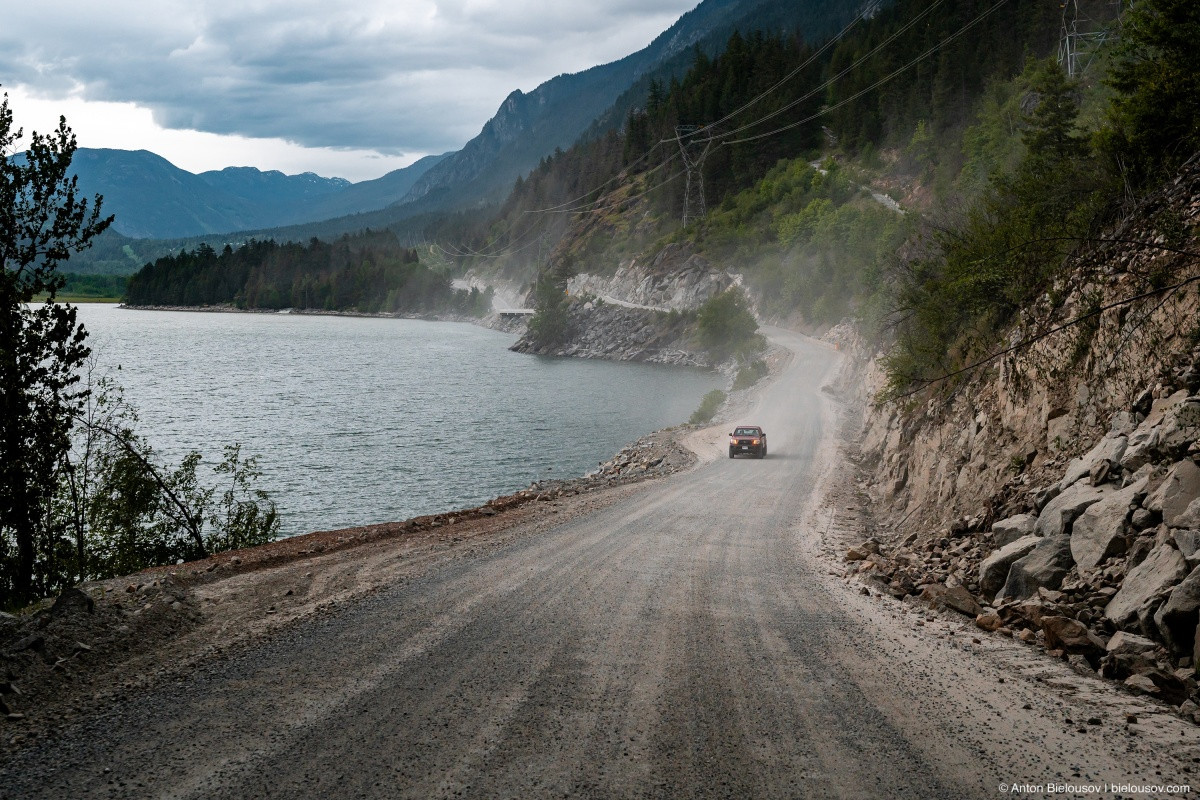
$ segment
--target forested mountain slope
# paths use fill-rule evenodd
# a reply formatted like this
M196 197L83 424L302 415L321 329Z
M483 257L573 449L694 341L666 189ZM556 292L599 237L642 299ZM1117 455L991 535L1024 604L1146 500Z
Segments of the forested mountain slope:
M732 31L768 29L798 34L810 42L830 36L861 9L857 0L809 0L784 4L773 0L704 0L645 48L618 61L573 74L555 77L527 93L516 90L504 101L494 117L485 124L480 134L418 181L405 201L428 200L416 207L421 211L461 207L500 199L517 177L526 174L541 158L573 144L634 83L652 74L664 79L681 73L686 67L689 51L696 47L709 54L719 51ZM620 116L608 120L619 125Z

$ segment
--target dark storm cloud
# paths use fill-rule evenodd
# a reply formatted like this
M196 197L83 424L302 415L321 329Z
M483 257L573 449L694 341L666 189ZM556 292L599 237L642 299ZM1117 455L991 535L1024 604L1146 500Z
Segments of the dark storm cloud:
M389 152L434 152L458 147L475 133L512 89L528 90L552 76L612 60L644 46L696 0L616 0L606 3L571 0L556 2L476 0L373 0L357 3L255 1L51 3L11 10L0 29L0 82L47 94L72 92L89 100L132 102L151 108L161 126L257 137L279 137L308 146L360 147Z

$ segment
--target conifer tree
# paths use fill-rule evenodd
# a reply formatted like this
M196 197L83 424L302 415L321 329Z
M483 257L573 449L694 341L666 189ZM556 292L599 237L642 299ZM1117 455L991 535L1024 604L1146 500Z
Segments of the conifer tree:
M13 128L13 115L6 94L0 102L0 601L23 603L39 593L34 583L37 552L55 552L50 539L60 533L49 529L43 510L55 487L55 470L70 443L69 435L85 390L78 388L78 370L88 355L85 330L77 321L75 307L55 301L64 280L56 269L70 254L87 248L93 239L111 224L112 217L100 218L101 198L97 195L91 203L79 196L76 179L69 171L77 140L63 117L52 135L33 133L26 153L16 151L24 132Z

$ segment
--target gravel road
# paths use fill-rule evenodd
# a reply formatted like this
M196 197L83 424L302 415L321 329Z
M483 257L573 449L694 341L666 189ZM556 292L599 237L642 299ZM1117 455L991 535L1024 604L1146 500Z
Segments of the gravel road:
M471 555L436 559L421 573L288 628L68 727L0 765L0 796L58 798L680 797L997 798L1009 784L1188 783L1191 758L1200 756L1195 729L1158 707L1080 677L1016 644L943 620L860 594L821 553L820 496L836 488L836 404L820 387L839 368L839 354L794 334L772 329L771 337L796 355L741 422L765 427L772 451L766 460L725 458L724 439L710 438L699 469L642 487L618 504ZM1137 726L1124 724L1131 708L1140 714Z

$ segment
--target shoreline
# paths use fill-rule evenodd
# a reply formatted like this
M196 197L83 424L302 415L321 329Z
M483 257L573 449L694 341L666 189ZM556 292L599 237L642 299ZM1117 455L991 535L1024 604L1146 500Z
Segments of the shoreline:
M256 308L252 309L240 308L230 305L199 306L141 305L129 305L123 302L118 302L117 307L124 310L137 311L161 311L199 313L223 313L246 314L315 316L331 316L356 318L409 319L431 321L465 322L476 323L491 315L479 317L453 314L427 313L408 313L366 312L319 309L266 309Z

